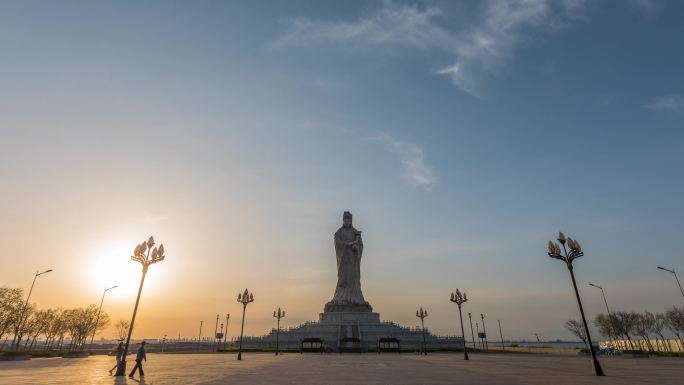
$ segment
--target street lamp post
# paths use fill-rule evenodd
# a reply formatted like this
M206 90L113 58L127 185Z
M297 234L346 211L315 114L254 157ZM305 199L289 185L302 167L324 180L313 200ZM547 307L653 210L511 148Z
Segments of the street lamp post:
M93 346L93 342L96 331L98 325L102 307L104 299L106 292L119 286L115 285L114 286L107 288L104 289L101 301L95 323L92 336L91 338L90 347L92 351Z
M137 311L145 279L149 266L165 259L163 243L156 247L152 248L155 244L154 238L151 235L148 240L143 242L135 247L134 254L130 259L141 264L142 268L142 274L138 292L130 325L122 357L117 368L116 376L124 376L126 369L126 357L128 353L128 349L137 313Z
M427 355L426 346L426 337L425 333L424 318L428 317L428 312L421 307L420 309L416 311L416 317L417 317L421 319L421 323L423 340L423 355Z
M165 349L165 345L167 337L167 334L164 334L162 341L162 347L161 352L164 353Z
M220 333L217 337L217 352L221 347L221 340L224 335L225 335L224 332L223 327L224 329L224 323L221 323L220 326Z
M243 307L243 312L241 328L239 347L239 351L238 353L237 360L241 360L242 347L244 327L246 308L248 304L254 301L253 293L250 293L246 288L243 293L239 293L237 298L237 302L242 303Z
M470 325L471 331L472 343L474 350L476 347L475 336L474 336L472 320L472 316L470 312L468 314Z
M218 342L217 337L218 328L219 316L217 313L216 319L215 330L214 335L212 341L212 351L215 352L217 351L217 346Z
M598 288L601 290L604 301L606 307L607 313L607 315L610 315L610 311L608 306L604 290L602 286L591 283L588 284L593 287Z
M230 314L226 314L225 332L224 335L223 347L226 348L227 333L228 329L228 324L230 316Z
M18 348L20 341L17 341L17 339L19 332L23 326L24 319L26 311L28 307L29 302L37 277L44 274L48 273L52 271L52 269L49 269L42 272L36 271L35 275L29 292L24 306L21 313L20 317L16 325L15 330L13 341L10 350L14 351Z
M586 319L577 287L574 274L573 263L574 260L583 256L581 245L577 241L567 237L560 231L556 240L562 245L562 254L560 245L549 240L548 247L548 253L549 257L563 261L570 272L572 282L585 330L589 347L591 353L594 372L596 376L604 376L602 368L596 356ZM569 253L566 247L566 244L570 249Z
M484 342L485 351L486 349L488 352L488 343L487 338L485 325L484 318L483 314L481 312L481 317L483 326Z
M479 323L477 322L474 324L476 325L476 329L478 336L478 345L480 350L484 350L484 348L483 344L482 339L480 336L479 327Z
M497 319L500 333L501 344L502 350L505 350L503 336L502 337L501 321Z
M660 266L656 267L661 270L669 272L673 274L676 279L678 285L683 296L684 296L684 291L676 273L674 269L668 269Z
M469 360L465 340L463 323L462 316L462 312L461 310L462 304L468 301L467 296L465 292L461 293L457 288L455 293L451 293L450 301L456 303L458 307L463 342L464 344L464 360Z
M278 310L273 312L273 318L274 316L277 320L277 324L276 343L276 350L275 355L279 355L279 341L280 323L280 319L284 317L285 317L285 311L281 311L281 309L279 306Z
M203 320L200 321L200 326L198 338L198 350L201 350L201 337L203 324Z

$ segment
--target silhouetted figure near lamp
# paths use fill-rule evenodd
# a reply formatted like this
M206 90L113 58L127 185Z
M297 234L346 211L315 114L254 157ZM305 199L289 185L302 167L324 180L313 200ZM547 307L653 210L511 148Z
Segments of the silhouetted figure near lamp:
M120 341L120 342L116 349L116 364L109 371L110 377L113 373L114 369L116 369L119 365L124 352L123 341Z
M142 365L142 361L145 360L146 363L146 357L145 346L146 342L142 341L139 348L138 348L136 357L135 361L136 363L131 372L129 375L129 378L134 378L134 377L136 370L139 370L141 379L143 376L144 378L144 373Z

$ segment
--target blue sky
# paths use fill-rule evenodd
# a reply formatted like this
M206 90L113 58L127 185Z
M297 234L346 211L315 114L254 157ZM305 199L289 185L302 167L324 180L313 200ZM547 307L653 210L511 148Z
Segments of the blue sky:
M457 286L470 294L470 311L501 320L510 338L567 337L561 322L578 314L565 268L545 255L546 242L560 229L582 242L587 255L577 263L577 273L590 317L603 309L600 294L586 285L590 280L604 285L614 309L660 311L682 301L672 278L654 267L660 264L684 270L679 242L683 226L684 50L683 4L676 1L638 0L627 1L533 0L527 1L385 2L330 1L272 2L5 2L0 17L0 46L3 60L0 75L0 244L14 262L0 273L0 283L23 287L36 267L63 264L50 279L62 289L35 295L40 306L61 306L67 292L96 288L101 282L85 284L78 266L106 243L134 244L151 233L166 240L168 259L158 274L174 283L150 289L149 302L163 317L141 322L141 329L150 336L194 330L197 313L206 319L234 302L231 296L249 284L260 296L265 316L255 321L253 334L268 330L270 307L291 308L291 324L314 319L334 290L334 257L331 240L343 210L352 210L366 246L362 271L365 296L384 318L415 326L414 309L421 306L432 309L432 328L451 334L455 312L447 298ZM130 302L123 298L110 310L115 316L128 314ZM170 309L192 302L192 315ZM92 300L86 294L70 298L74 305Z

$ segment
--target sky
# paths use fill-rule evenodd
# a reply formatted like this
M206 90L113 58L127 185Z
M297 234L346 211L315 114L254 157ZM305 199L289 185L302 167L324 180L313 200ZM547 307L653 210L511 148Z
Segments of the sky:
M35 270L55 269L38 278L31 300L39 307L76 307L98 302L106 285L120 285L107 293L103 308L113 321L130 318L141 271L130 258L135 245L151 235L166 247L166 260L149 268L133 338L197 337L200 320L209 325L230 312L229 337L235 337L241 310L236 294L248 287L256 299L247 309L246 335L263 335L276 325L271 311L281 306L287 313L285 327L316 319L335 291L336 269L332 238L346 209L354 214L354 226L363 232L362 287L366 298L383 319L416 327L415 309L428 308L427 328L441 335L457 335L457 309L448 297L457 287L469 295L463 311L485 316L486 326L493 329L499 319L506 339L573 339L562 323L580 317L567 268L546 255L546 244L559 230L580 241L586 255L574 263L579 289L589 319L605 310L600 291L587 283L603 284L611 310L661 311L684 302L672 274L656 269L659 264L684 272L680 240L684 222L684 87L683 2L662 0L594 1L570 0L454 1L314 1L115 1L2 1L0 16L0 285L29 289ZM101 337L115 337L111 327Z

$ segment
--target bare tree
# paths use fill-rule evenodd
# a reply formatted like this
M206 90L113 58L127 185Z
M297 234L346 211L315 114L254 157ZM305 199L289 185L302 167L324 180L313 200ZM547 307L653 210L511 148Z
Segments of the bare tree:
M620 334L625 335L630 345L630 349L634 350L634 345L631 337L634 333L635 323L637 322L636 317L636 313L630 312L620 311L618 312L614 312L614 315L618 321L617 324L620 330Z
M656 313L654 314L647 311L646 314L653 318L653 323L651 327L650 331L660 337L664 351L671 351L671 347L668 345L666 340L663 334L663 331L667 324L666 316L662 313ZM658 339L656 337L656 343L658 343Z
M127 337L128 329L129 331L130 322L125 320L119 320L114 326L117 331L118 338L119 340L123 340Z
M578 337L584 344L588 350L587 336L582 322L574 319L570 319L565 322L564 327L568 330L574 335Z
M649 333L653 327L653 325L655 322L655 316L651 313L647 312L642 314L640 313L633 313L632 317L634 318L634 332L640 336L645 342L647 347L650 352L654 351L653 347L650 341Z
M36 310L35 304L28 304L25 308L23 303L21 309L15 318L14 316L14 325L13 325L16 335L16 346L19 347L21 342L25 336L28 331L30 333L33 327L31 320Z
M667 328L671 330L675 334L679 340L681 345L684 347L684 341L682 338L681 334L684 333L684 308L673 307L667 310L665 314L667 322Z
M4 286L0 288L0 340L7 334L13 330L12 328L17 322L23 306L23 290L16 288L9 288Z
M621 329L622 331L618 318L613 314L606 315L604 314L598 314L595 318L593 322L598 329L601 334L611 340L615 339L619 339L622 334Z

